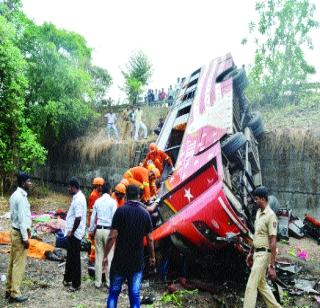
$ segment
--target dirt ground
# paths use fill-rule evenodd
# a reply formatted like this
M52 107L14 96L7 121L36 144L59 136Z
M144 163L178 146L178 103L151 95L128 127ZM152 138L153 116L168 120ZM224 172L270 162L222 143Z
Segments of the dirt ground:
M107 288L97 290L87 272L87 253L83 251L81 255L82 265L82 283L80 292L69 293L62 285L64 266L59 266L58 262L28 258L25 278L22 285L23 294L29 295L29 300L23 304L9 304L4 298L5 283L0 281L0 307L64 307L84 308L95 307L105 307L105 301L107 294ZM159 277L155 276L145 278L142 285L141 295L147 296L151 295L155 297L156 301L147 307L175 307L179 305L185 307L214 307L238 308L242 307L246 276L239 280L235 278L231 271L227 279L207 275L200 267L192 269L192 279L215 285L220 291L215 294L201 291L189 292L181 292L177 294L176 299L170 295L166 297L168 283L161 281ZM289 243L278 243L279 251L278 259L286 260L299 263L304 267L301 275L318 279L320 275L320 249L316 242L310 239L297 240L290 238ZM43 212L60 208L67 209L69 202L69 197L61 194L52 194L48 197L30 200L34 212ZM317 307L314 295L307 295L292 297L285 294L283 307L308 308ZM4 213L8 211L7 198L0 198L0 231L11 229L9 219L1 218ZM10 245L0 245L0 276L6 274ZM309 261L302 261L289 253L296 248L305 249L309 252ZM129 307L126 284L120 296L118 307ZM45 242L54 243L54 235L42 235ZM257 306L261 308L266 307L259 298ZM230 266L226 264L226 270Z

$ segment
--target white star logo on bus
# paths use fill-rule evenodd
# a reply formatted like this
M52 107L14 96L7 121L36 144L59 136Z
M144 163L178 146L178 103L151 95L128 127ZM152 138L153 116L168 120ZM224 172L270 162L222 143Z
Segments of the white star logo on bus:
M192 196L190 189L191 191L190 187L189 189L184 189L185 191L184 198L185 196L188 200L190 202L193 197L193 194Z

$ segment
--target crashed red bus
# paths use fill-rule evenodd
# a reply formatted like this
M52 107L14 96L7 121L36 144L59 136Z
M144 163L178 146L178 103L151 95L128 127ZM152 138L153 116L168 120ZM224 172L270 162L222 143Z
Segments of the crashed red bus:
M244 251L252 241L252 206L250 199L250 194L256 186L261 185L261 176L259 158L256 138L264 131L260 115L256 113L251 113L244 90L247 85L247 79L244 69L235 67L231 53L213 60L207 65L200 68L192 73L185 81L182 86L178 97L171 108L157 141L158 148L164 150L172 158L174 165L174 173L163 182L158 198L159 204L158 208L160 219L152 234L155 241L170 237L175 246L182 251L191 247L208 251L222 248L232 242L238 250Z

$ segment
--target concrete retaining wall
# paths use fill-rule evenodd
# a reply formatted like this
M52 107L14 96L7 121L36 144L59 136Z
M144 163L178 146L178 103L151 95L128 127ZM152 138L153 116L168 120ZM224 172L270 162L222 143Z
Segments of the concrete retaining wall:
M308 213L320 219L320 136L314 135L307 131L285 131L283 130L266 133L259 143L260 159L262 170L262 176L264 185L268 187L271 193L275 195L279 200L281 206L292 208L295 214L303 218L304 214ZM147 145L142 143L121 144L117 143L100 151L99 155L94 157L82 157L74 151L66 154L57 153L51 158L48 166L40 171L38 175L51 181L66 182L70 176L75 175L81 179L83 184L90 186L91 179L96 176L100 176L107 177L112 184L116 184L121 179L122 175L127 169L133 165L133 156L136 151L140 151Z
M280 131L275 131L265 134L259 145L263 182L275 196L279 199L281 207L293 208L293 213L303 218L305 213L310 214L320 219L320 137L308 131L298 130L282 130Z

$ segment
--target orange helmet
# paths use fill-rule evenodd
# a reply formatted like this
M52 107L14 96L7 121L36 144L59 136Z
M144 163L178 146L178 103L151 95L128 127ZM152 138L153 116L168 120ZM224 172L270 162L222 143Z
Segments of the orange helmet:
M158 150L157 149L157 147L155 143L150 143L149 148L151 152Z
M127 179L123 178L120 182L120 183L125 185L126 188L129 184L129 181Z
M117 184L115 187L115 191L122 194L126 194L126 188L125 184L121 183Z
M161 176L159 169L155 167L151 170L149 171L152 171L156 178L160 178L160 174Z
M103 178L99 177L95 177L97 178L94 178L92 184L95 185L101 185L101 187L104 183L105 182Z

